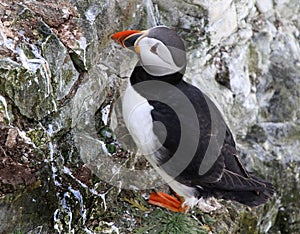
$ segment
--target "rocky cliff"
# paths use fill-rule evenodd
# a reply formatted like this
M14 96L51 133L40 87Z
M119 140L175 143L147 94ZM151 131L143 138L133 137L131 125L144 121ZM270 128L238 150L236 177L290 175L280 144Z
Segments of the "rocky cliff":
M2 0L0 6L0 233L216 233L300 233L300 227L300 60L300 5L298 0L252 0L248 1L224 0L177 0L173 1L139 0L100 0L20 1ZM185 78L208 94L218 105L236 138L241 157L249 170L271 181L276 185L276 196L265 206L252 209L233 202L220 201L224 207L210 214L203 213L196 209L185 215L172 213L149 205L145 200L151 191L145 187L141 191L128 182L131 170L149 168L145 161L135 156L130 148L126 148L119 143L128 140L122 124L113 110L118 108L119 97L136 60L133 54L123 51L110 40L110 35L117 31L128 29L145 29L162 23L173 28L184 38L187 47L188 67ZM168 188L161 184L162 191Z

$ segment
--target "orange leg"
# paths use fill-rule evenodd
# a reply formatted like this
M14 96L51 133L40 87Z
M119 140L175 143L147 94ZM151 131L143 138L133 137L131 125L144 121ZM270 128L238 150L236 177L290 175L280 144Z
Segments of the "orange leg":
M182 207L182 203L184 203L180 200L179 200L178 196L176 197L172 196L162 192L152 192L149 198L149 203L155 205L166 208L172 211L177 212L183 212L183 213L187 212L189 208L188 206L184 207Z

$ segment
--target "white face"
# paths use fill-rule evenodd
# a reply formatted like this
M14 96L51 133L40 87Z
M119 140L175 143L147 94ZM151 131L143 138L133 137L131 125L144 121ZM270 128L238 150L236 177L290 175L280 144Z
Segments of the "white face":
M150 74L156 76L162 76L166 75L173 74L181 70L185 66L179 67L174 62L172 55L169 50L168 47L158 40L153 38L144 37L137 41L137 46L139 47L139 51L141 62L145 70ZM177 48L172 48L173 51Z

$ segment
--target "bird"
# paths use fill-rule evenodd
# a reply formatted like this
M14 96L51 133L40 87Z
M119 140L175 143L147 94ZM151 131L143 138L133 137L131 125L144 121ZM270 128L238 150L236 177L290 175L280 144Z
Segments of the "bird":
M221 112L210 98L197 87L185 81L184 76L187 65L186 52L184 42L174 29L163 25L159 25L146 30L127 30L114 33L110 38L123 47L132 51L138 55L138 61L132 72L123 98L122 111L124 120L129 132L137 146L157 172L171 188L174 194L170 195L162 192L152 192L149 198L149 203L163 207L176 212L185 212L199 203L202 199L213 198L218 199L233 200L250 207L258 206L267 202L275 193L275 188L271 183L247 171L240 158L233 135L225 121Z

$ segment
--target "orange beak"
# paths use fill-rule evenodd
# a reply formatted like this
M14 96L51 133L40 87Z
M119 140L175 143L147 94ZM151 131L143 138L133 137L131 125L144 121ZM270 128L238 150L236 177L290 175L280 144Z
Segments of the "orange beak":
M142 35L142 31L136 30L125 30L127 31L118 32L112 35L111 38L112 39L122 46L123 47L125 48L126 46L124 43L125 40L136 34L138 35Z

